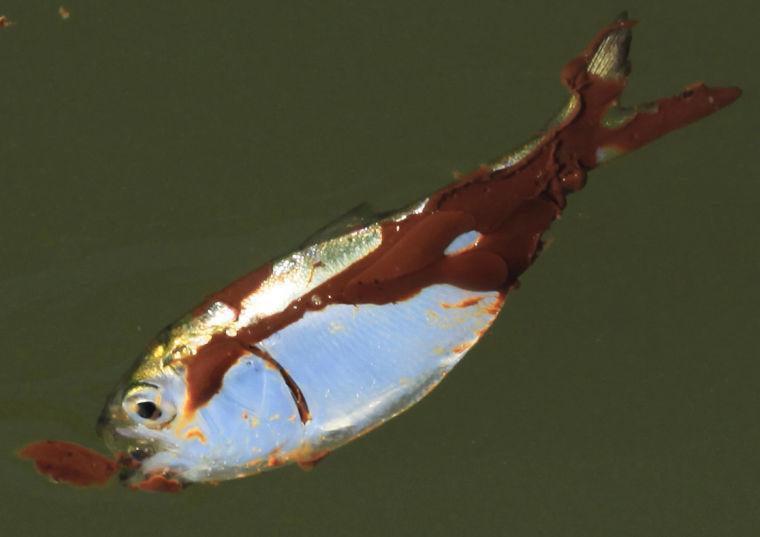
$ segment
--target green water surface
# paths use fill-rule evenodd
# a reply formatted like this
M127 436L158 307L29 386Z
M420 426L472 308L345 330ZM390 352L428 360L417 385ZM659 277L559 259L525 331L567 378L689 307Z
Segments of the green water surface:
M227 2L67 1L69 20L58 17L59 1L0 1L0 13L17 22L0 33L0 536L404 536L751 536L760 534L760 282L758 131L757 6L748 2L524 2L231 1ZM102 448L93 425L107 393L154 333L220 286L291 248L324 223L364 200L385 208L403 205L529 137L565 102L558 69L623 7L642 22L635 30L629 104L676 92L692 81L743 86L745 94L735 106L596 171L551 232L555 240L530 271L491 331L434 393L402 417L333 454L309 474L293 467L216 487L193 486L181 495L138 494L116 486L85 491L49 484L13 452L28 441L56 437Z

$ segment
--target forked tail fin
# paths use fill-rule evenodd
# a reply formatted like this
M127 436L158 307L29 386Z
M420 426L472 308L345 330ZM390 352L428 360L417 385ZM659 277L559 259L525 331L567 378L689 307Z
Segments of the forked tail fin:
M628 58L633 21L622 16L599 32L583 52L566 64L561 73L561 80L570 92L570 101L543 133L517 150L489 165L485 165L431 196L427 206L442 212L470 215L473 222L469 227L485 235L478 241L478 250L497 254L507 265L511 283L533 262L540 246L540 237L566 205L566 195L583 187L589 170L610 159L638 148L669 132L706 116L733 102L741 93L738 88L711 88L701 83L691 84L681 94L629 109L619 106L619 98L625 88L630 66Z
M663 135L704 117L730 104L740 96L741 90L735 87L711 88L700 82L690 84L680 94L629 108L622 107L618 100L625 87L630 69L628 56L632 27L636 24L624 14L599 33L582 53L567 64L561 72L562 81L572 93L571 102L577 100L577 107L557 125L561 132L563 151L571 153L583 168L588 169L647 144Z
M619 98L625 88L630 70L629 53L632 29L637 24L624 13L598 33L581 54L567 63L561 73L561 81L571 92L570 99L563 109L549 124L544 133L521 148L503 157L489 166L492 171L504 170L518 164L545 142L556 140L558 163L587 170L644 145L663 135L708 115L730 104L742 94L737 87L711 88L700 82L689 84L681 94L632 107L620 106Z

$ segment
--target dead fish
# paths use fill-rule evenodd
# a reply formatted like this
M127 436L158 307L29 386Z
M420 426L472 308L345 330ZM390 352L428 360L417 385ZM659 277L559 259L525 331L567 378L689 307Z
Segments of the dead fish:
M123 479L134 487L155 490L173 490L192 482L213 482L252 475L293 462L309 467L327 454L399 414L430 392L491 326L508 293L541 251L542 235L565 208L567 195L584 187L587 171L732 103L741 94L738 88L710 88L701 83L688 86L681 94L629 109L618 104L629 72L628 51L634 22L623 16L604 29L560 73L571 97L542 133L515 150L402 210L380 215L358 208L315 235L296 251L271 262L207 298L197 308L160 333L107 402L97 427L111 451L131 453L133 461Z

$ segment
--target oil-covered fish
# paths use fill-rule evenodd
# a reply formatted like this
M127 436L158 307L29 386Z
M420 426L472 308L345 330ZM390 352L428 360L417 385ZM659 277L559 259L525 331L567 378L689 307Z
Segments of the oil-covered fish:
M314 237L302 248L264 266L213 295L158 336L108 402L99 420L99 431L112 451L129 453L136 462L125 479L135 487L171 490L190 482L218 481L255 474L287 463L312 464L331 451L399 414L431 391L491 325L511 289L540 252L542 235L565 207L566 195L583 187L587 171L605 161L639 147L672 130L710 114L736 100L740 90L694 84L678 95L634 108L622 108L618 103L629 70L628 55L632 22L622 17L600 32L587 48L563 68L560 78L571 94L568 103L542 134L516 150L401 211L382 216L355 211Z

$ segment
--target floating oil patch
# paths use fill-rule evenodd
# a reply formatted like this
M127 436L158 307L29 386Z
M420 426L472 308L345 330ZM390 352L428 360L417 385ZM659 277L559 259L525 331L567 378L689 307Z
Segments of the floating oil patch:
M120 466L119 461L108 458L93 450L74 443L62 441L48 440L28 444L17 453L22 458L32 460L40 473L47 476L56 483L63 483L81 487L105 485L117 472Z
M32 460L39 473L48 477L54 482L79 487L89 487L104 486L120 471L124 474L128 474L139 468L140 462L134 458L120 452L112 459L84 446L66 441L46 440L28 444L17 453L20 458ZM183 485L178 481L160 474L155 474L129 487L135 490L151 492L179 492Z

